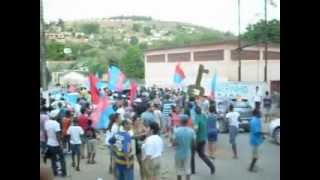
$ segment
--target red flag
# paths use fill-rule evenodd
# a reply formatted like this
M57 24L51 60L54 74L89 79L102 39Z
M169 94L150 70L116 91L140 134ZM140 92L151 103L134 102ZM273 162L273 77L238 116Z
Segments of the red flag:
M99 80L95 75L91 74L89 76L90 87L91 95L91 99L93 104L98 104L99 102L99 91L96 86L99 81Z
M137 93L137 88L138 86L136 82L134 80L131 84L130 95L130 105L132 105L135 97L136 97Z
M72 85L71 84L68 90L70 92L76 92L77 89L75 89L77 88Z

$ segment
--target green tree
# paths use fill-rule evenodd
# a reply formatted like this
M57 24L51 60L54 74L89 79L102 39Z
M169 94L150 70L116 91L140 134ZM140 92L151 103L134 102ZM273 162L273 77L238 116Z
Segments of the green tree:
M144 29L144 33L147 35L151 35L151 28L149 26L145 26Z
M141 27L141 25L139 24L133 24L132 29L133 31L138 32L140 31Z
M81 24L80 26L80 30L84 33L88 35L92 34L96 34L98 33L100 28L99 24L95 23L84 23L86 24Z
M58 42L54 42L48 41L47 44L47 58L51 60L63 60L64 58L64 46L65 48L64 44Z
M122 59L120 65L121 68L129 78L144 78L144 67L143 54L140 48L136 46L133 46L129 47L125 55Z
M135 45L138 44L139 41L137 37L136 36L132 36L130 39L130 43L131 45Z
M280 43L280 21L275 19L274 19L267 22L267 27L264 20L260 20L258 23L254 24L250 24L246 29L247 30L246 33L243 34L243 39L249 42L254 42L252 43L260 42L264 42L266 41L274 43Z

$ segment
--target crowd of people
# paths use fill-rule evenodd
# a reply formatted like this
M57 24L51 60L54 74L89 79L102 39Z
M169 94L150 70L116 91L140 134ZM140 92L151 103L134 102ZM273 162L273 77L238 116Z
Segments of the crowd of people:
M183 175L188 180L196 173L195 154L197 153L203 162L208 166L210 174L214 174L216 170L214 163L219 131L215 101L205 96L190 96L178 89L141 88L132 103L127 96L117 93L113 93L106 88L101 90L100 96L108 96L115 113L110 114L107 129L96 129L93 125L91 115L95 108L90 99L90 92L84 88L80 88L78 92L80 96L75 105L70 105L63 97L59 99L50 98L46 99L41 96L40 115L40 144L44 162L50 158L53 175L67 176L65 154L72 154L72 167L79 172L81 168L81 161L85 159L87 164L96 164L95 160L98 140L104 139L108 149L105 153L109 155L109 172L115 180L134 180L134 163L137 159L141 180L160 180L161 160L165 146L174 147L175 152L174 159L177 179L181 180ZM255 106L253 113L253 117L250 123L250 143L252 147L252 160L248 168L249 172L255 172L259 153L259 147L265 137L262 131L260 106ZM229 139L234 158L238 159L237 140L237 135L239 127L239 114L230 106L226 117L229 122ZM55 101L59 101L56 108L50 106ZM206 146L208 151L206 155ZM103 158L108 156L99 156Z

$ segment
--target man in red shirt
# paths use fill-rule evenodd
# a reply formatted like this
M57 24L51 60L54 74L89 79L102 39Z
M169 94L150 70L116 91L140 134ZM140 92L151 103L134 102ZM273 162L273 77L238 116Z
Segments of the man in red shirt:
M80 112L81 112L81 115L79 117L79 126L83 129L85 130L86 129L89 127L89 118L87 114L86 115L86 111L83 107ZM86 142L87 144L85 137L84 139L84 143L83 141L80 147L81 158L83 159L85 158L84 154L85 148Z

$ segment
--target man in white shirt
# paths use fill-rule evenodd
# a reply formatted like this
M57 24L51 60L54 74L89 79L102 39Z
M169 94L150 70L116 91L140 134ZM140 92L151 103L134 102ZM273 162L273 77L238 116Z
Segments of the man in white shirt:
M147 179L155 180L159 180L160 178L161 159L160 159L162 155L164 146L163 141L159 135L158 136L160 129L159 124L153 121L154 122L150 122L148 129L148 133L149 135L146 139L144 144L142 145L143 159L143 167L144 167L146 171L146 175Z
M66 177L66 170L65 161L62 149L61 134L61 129L59 123L55 120L58 114L57 112L51 112L50 114L50 118L45 124L45 132L47 139L47 143L48 151L50 155L51 162L51 166L54 174L56 176L58 175L58 171L57 162L59 160L61 164L61 166L62 176ZM60 159L57 159L57 155L58 157Z
M259 87L257 85L256 90L256 92L253 98L254 103L254 107L258 109L260 109L261 101L262 101L262 97L259 91Z
M229 122L229 129L230 139L230 143L232 146L233 154L234 154L233 158L236 159L238 158L236 144L236 137L238 132L239 124L239 119L240 115L239 112L235 112L234 109L233 105L230 105L229 110L229 111L226 115L226 117Z
M67 129L67 134L70 135L70 141L72 152L72 166L75 167L75 157L73 156L77 155L77 165L76 170L79 171L80 171L80 146L82 142L80 137L84 135L84 130L78 125L78 121L76 118L73 122L73 125L69 127L68 131Z

